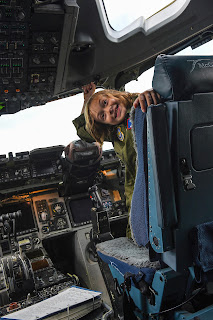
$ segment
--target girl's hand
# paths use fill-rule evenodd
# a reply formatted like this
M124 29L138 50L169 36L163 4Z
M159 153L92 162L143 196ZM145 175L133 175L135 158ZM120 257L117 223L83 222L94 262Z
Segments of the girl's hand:
M86 85L82 87L84 94L84 103L88 103L87 102L92 95L94 94L96 87L96 86L92 81L91 83Z
M152 89L149 89L138 95L138 96L134 102L133 104L134 108L136 108L140 105L142 112L146 112L148 107L152 104L156 105L156 104L160 103L161 99L160 100L160 95Z

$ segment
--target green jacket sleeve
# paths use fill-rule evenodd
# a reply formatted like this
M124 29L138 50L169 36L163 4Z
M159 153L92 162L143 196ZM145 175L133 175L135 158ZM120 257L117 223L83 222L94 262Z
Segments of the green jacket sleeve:
M85 127L85 121L84 114L81 114L81 115L72 121L77 131L77 135L81 138L79 139L85 140L85 141L90 143L95 141L86 130Z
M78 136L83 140L90 143L95 141L91 135L86 131L85 125L85 121L84 114L81 114L81 115L72 121L77 131ZM113 134L109 134L109 136L105 137L104 141L113 142L112 135Z

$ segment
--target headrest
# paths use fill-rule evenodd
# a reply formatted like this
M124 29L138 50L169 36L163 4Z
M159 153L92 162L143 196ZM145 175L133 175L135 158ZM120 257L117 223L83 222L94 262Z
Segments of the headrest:
M72 142L65 148L66 160L67 160L71 163L80 166L87 166L92 165L100 161L102 154L102 150L99 145L99 144L95 142L91 143L87 143L86 141L80 140L76 140Z
M153 81L152 85L154 90L160 94L164 99L169 100L175 100L175 101L192 99L192 96L196 93L202 93L213 92L213 56L181 56L163 55L163 54L158 56L155 63L155 67Z
M82 140L76 140L72 142L64 149L66 157L65 158L63 175L64 187L64 195L67 195L80 193L87 192L89 187L90 187L94 184L94 180L99 166L102 154L102 150L99 144L95 142L91 143L88 143Z

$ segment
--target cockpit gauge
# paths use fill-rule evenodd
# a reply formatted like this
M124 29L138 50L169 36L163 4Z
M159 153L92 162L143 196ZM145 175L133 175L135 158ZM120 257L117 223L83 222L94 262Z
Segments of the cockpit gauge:
M61 217L56 221L56 229L58 230L65 229L67 227L67 223L66 219L65 219Z
M35 202L37 209L39 220L40 222L44 223L48 220L50 219L50 215L48 205L46 200L40 200Z
M47 211L43 211L39 213L39 217L42 222L48 220L49 216L48 212Z
M45 226L47 225L41 227L43 228L41 229L42 233L46 234L49 233L50 229L49 230L49 226Z
M65 213L64 206L62 202L58 202L54 204L53 203L52 208L53 216L63 215Z

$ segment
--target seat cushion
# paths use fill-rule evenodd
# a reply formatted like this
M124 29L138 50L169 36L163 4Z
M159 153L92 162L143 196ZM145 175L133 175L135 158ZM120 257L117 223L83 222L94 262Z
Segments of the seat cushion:
M122 238L118 238L100 243L96 246L99 257L110 266L117 270L120 275L124 276L127 271L136 275L140 273L141 277L143 275L144 280L148 283L151 284L155 271L160 268L160 264L158 261L152 262L149 259L149 250L145 247L140 248L135 245L133 241L124 237L120 237Z

